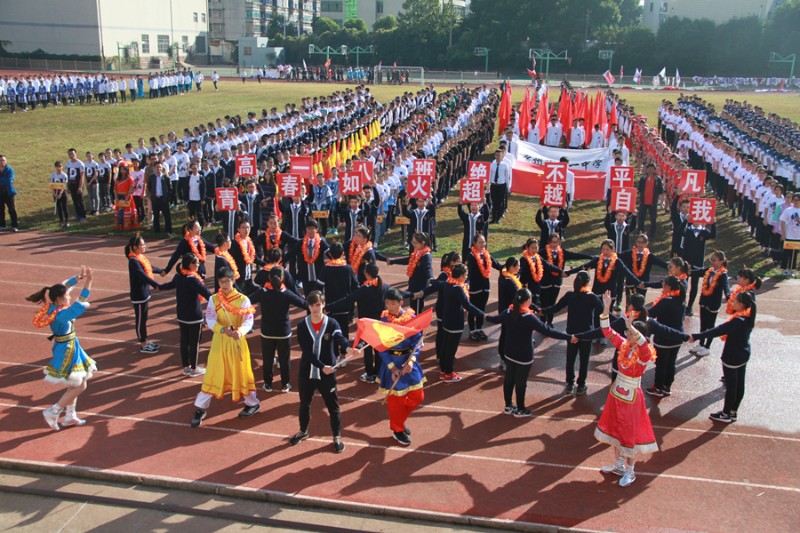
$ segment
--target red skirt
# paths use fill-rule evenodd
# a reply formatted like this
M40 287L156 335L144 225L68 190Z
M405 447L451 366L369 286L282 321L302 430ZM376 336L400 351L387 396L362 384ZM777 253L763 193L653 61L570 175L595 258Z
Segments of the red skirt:
M609 393L607 400L595 433L596 440L618 447L622 456L633 457L638 454L658 452L658 447L646 408L642 389L638 388L635 392L633 402L623 401Z

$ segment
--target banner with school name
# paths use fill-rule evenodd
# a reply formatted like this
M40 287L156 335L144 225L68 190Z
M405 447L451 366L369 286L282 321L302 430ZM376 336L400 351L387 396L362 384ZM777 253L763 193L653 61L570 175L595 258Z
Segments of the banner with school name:
M569 161L569 167L574 170L597 171L605 172L613 162L612 151L608 148L586 149L577 149L557 148L534 144L519 140L518 146L517 160L526 162L536 165L543 165L548 162L559 162L562 157L566 157Z

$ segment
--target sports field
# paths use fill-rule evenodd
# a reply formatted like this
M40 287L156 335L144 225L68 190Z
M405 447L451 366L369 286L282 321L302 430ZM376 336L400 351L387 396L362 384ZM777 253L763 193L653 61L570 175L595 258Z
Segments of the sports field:
M3 130L8 132L0 149L16 172L18 188L17 207L21 217L20 226L27 229L57 230L47 181L55 159L65 160L67 148L76 147L80 158L88 150L97 151L107 148L124 147L125 143L171 131L180 132L184 129L228 115L245 115L250 111L259 112L274 106L280 109L288 102L299 102L302 97L328 95L346 85L311 83L294 84L280 81L243 84L237 81L222 81L218 93L209 85L200 93L112 106L59 107L14 114L2 113ZM538 200L517 196L511 198L509 211L503 223L493 228L491 249L500 259L517 252L517 247L535 230L533 209L526 208ZM573 218L567 245L577 251L593 251L604 234L602 226L603 209L596 202L580 202L572 212ZM770 264L752 253L745 232L723 215L720 219L720 230L716 245L730 253L735 268L742 264L755 267L763 274L770 273ZM787 94L708 92L705 98L721 107L726 98L744 99L771 111L800 121L800 96ZM437 213L437 232L440 251L456 249L460 246L461 226L456 213L456 200L452 196ZM663 98L677 99L679 92L622 89L620 94L654 125L658 105ZM111 214L93 218L85 225L72 225L71 232L109 233L112 225ZM385 102L406 91L416 91L418 86L376 86L369 88L380 102ZM666 253L668 232L666 217L661 217L665 224L652 248L658 253ZM384 244L391 252L400 243L396 232ZM523 91L515 88L514 100L521 99ZM554 89L551 98L559 97ZM182 216L173 219L180 223Z

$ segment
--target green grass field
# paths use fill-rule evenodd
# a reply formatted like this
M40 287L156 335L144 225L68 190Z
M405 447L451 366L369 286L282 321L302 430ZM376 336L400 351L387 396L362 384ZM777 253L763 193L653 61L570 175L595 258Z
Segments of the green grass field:
M217 94L208 85L202 93L115 106L58 107L26 113L0 114L5 135L0 149L16 172L18 194L17 205L22 228L56 231L51 198L47 183L54 159L66 160L66 150L74 146L80 155L89 150L96 151L110 147L123 147L126 142L136 143L136 139L191 127L228 114L245 116L248 111L260 113L261 109L299 101L302 97L326 95L345 86L330 84L291 84L280 82L243 84L231 81L222 83ZM501 224L494 226L490 233L490 249L500 259L519 252L518 247L530 236L539 234L534 222L535 206L539 200L514 195L511 199L509 212ZM576 251L595 252L604 234L601 222L604 209L595 202L578 202L571 212L573 221L569 229L567 246ZM745 263L765 274L770 273L771 264L752 252L751 243L742 228L724 214L719 217L719 237L714 245L730 253L733 269ZM771 111L800 121L800 97L793 95L742 93L706 93L706 99L721 106L726 98L744 99ZM460 248L461 226L456 214L457 195L453 194L439 211L437 230L440 252ZM620 94L654 124L657 107L662 98L677 99L679 92L624 90ZM71 232L111 233L112 220L110 215L101 215L82 225L72 225ZM407 90L416 91L416 86L379 86L370 89L379 101L384 102ZM653 245L654 251L664 256L668 250L669 227L666 216L660 215L659 237ZM398 231L394 231L381 245L391 253L400 251ZM182 217L175 216L176 226Z

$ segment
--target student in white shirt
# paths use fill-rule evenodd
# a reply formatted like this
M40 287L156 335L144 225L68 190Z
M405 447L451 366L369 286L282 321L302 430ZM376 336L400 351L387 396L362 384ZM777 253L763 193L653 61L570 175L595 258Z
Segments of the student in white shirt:
M800 241L800 193L796 192L792 195L791 206L783 210L782 214L780 215L781 233L784 244L788 241ZM791 270L797 270L797 259L798 251L784 248L781 261L781 266L784 276L789 277L791 274Z
M559 147L563 133L563 128L561 124L558 120L558 116L554 114L550 117L550 123L547 127L544 145L552 147Z

